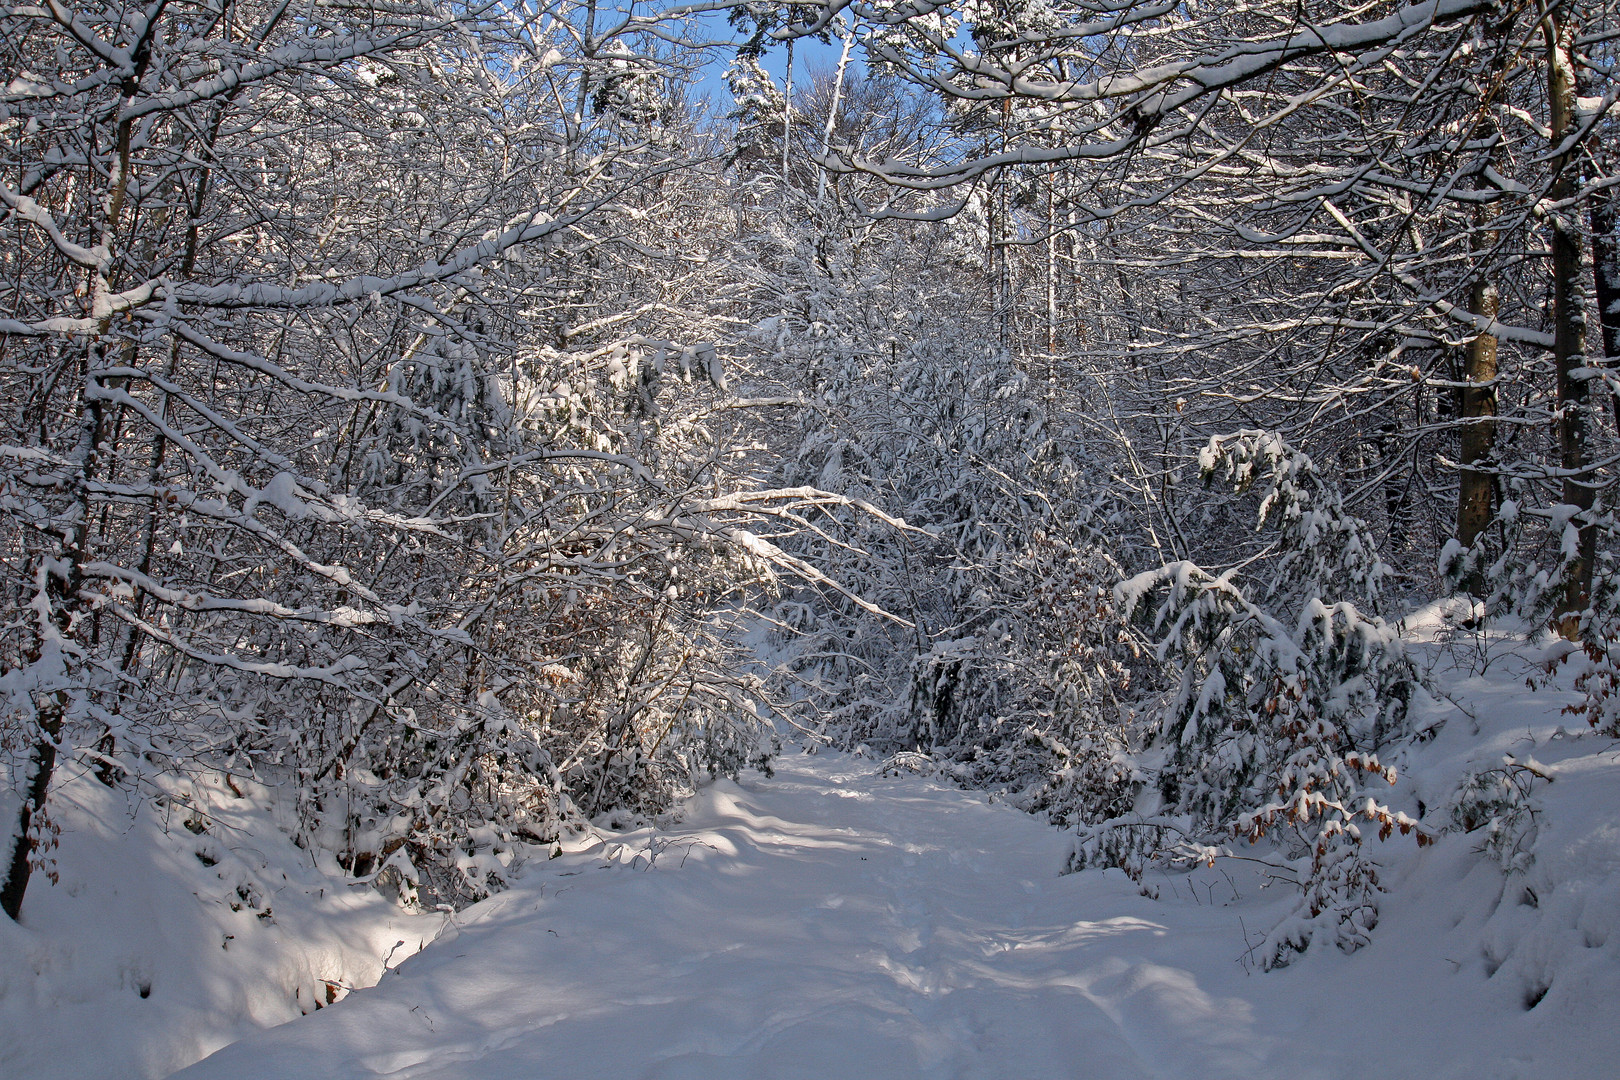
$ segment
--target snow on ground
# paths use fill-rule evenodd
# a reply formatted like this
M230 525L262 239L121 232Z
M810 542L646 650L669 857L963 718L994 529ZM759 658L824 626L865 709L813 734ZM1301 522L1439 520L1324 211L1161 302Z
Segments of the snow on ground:
M1433 759L1452 766L1468 745L1499 756L1499 742L1547 737L1536 759L1558 778L1541 797L1544 853L1529 876L1510 879L1475 851L1477 836L1455 835L1418 855L1410 845L1390 851L1389 894L1373 945L1357 954L1311 953L1283 971L1258 974L1247 949L1293 902L1240 861L1157 881L1157 902L1113 870L1058 877L1065 837L989 797L916 776L881 776L873 761L830 753L785 756L775 778L717 783L694 801L678 829L632 834L532 869L519 886L461 914L454 929L368 990L296 1023L247 1038L180 1075L190 1080L260 1077L523 1078L1001 1078L1457 1078L1610 1077L1620 1053L1616 899L1616 752L1603 739L1551 739L1561 695L1496 700L1517 732L1478 737L1460 723L1434 745ZM1539 908L1525 900L1524 888L1540 888Z
M272 820L277 794L238 776L209 776L190 783L170 778L158 806L84 775L58 782L51 792L50 814L61 830L56 886L37 872L24 902L22 926L0 915L0 1077L75 1080L161 1078L250 1032L293 1019L380 978L387 958L399 961L433 938L445 921L441 915L409 915L371 888L347 886L317 868Z
M1026 815L925 778L879 776L872 761L827 753L784 759L775 779L716 784L695 800L681 828L554 860L514 889L464 913L456 930L388 976L378 987L308 1020L238 1043L182 1077L622 1077L626 1078L1143 1076L1160 1075L1249 1076L1279 1048L1243 995L1242 931L1233 911L1209 904L1170 909L1141 897L1119 877L1057 877L1064 838Z
M758 1078L1155 1078L1517 1080L1614 1077L1620 1048L1620 744L1564 728L1569 685L1527 689L1526 648L1504 637L1457 637L1438 616L1410 619L1446 696L1429 717L1450 719L1404 759L1398 802L1443 823L1464 772L1508 768L1530 788L1500 855L1481 851L1488 827L1450 834L1423 851L1396 835L1383 848L1383 916L1369 947L1353 955L1313 951L1282 971L1259 973L1252 950L1298 895L1240 857L1189 873L1151 874L1142 889L1115 870L1059 876L1068 838L989 796L916 775L885 775L871 758L788 751L775 775L709 786L671 827L616 834L527 869L515 888L454 916L406 914L374 891L324 874L269 821L272 793L235 779L178 791L155 810L82 777L59 794L61 885L34 884L21 928L0 918L0 1077L160 1077L224 1046L180 1075L193 1080L271 1078L742 1080ZM328 993L336 1004L299 1017Z

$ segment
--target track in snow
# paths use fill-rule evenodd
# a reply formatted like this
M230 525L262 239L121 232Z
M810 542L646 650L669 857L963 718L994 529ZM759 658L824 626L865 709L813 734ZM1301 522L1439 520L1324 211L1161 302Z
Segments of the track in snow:
M265 1077L646 1080L982 1078L1200 1078L1518 1075L1464 1064L1447 1029L1472 1028L1464 1001L1429 1018L1402 1000L1344 1006L1349 986L1322 979L1350 970L1335 956L1266 977L1246 975L1240 911L1253 922L1281 914L1270 892L1222 907L1234 894L1219 874L1163 903L1142 898L1117 872L1059 877L1063 836L1026 815L932 780L878 777L871 761L824 754L785 757L775 778L717 783L692 803L679 829L644 834L534 867L518 886L461 914L455 927L376 986L302 1020L244 1039L179 1075L189 1080ZM1402 1063L1380 1073L1378 1057ZM1374 960L1367 975L1388 978Z

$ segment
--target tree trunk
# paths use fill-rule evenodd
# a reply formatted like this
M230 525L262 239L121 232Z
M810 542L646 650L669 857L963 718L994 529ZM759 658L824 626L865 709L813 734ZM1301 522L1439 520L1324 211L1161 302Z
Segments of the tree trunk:
M4 885L0 887L0 909L17 921L32 873L40 823L57 760L57 751L74 683L83 664L82 652L71 639L88 608L81 594L84 567L90 556L94 526L89 488L110 435L101 389L101 371L129 360L111 335L113 315L104 298L113 292L117 266L114 251L130 186L134 120L125 118L116 126L115 155L99 226L101 261L94 274L89 311L98 318L96 334L80 361L77 395L79 442L73 456L77 464L67 479L73 493L72 507L48 529L59 537L53 551L35 556L30 562L42 607L28 659L46 683L35 697L37 736L30 758L28 788L18 814ZM133 50L134 68L124 75L120 108L134 97L150 61L150 46L157 23L153 20Z
M19 920L22 904L33 868L32 856L38 845L33 830L43 812L56 760L56 739L61 729L63 705L60 695L53 695L51 701L41 712L38 723L41 734L30 756L28 785L18 816L6 878L0 889L0 909L14 921Z
M1612 373L1620 364L1620 265L1620 203L1613 188L1603 187L1591 192L1588 201L1595 298L1603 357L1601 366ZM1605 136L1613 138L1616 129L1612 120L1604 118L1587 140L1585 160L1590 166L1589 178L1593 180L1614 176L1615 157L1604 141ZM1612 88L1613 79L1588 69L1580 73L1578 93L1580 97L1601 97ZM1609 391L1616 429L1620 433L1620 387Z
M786 66L785 79L781 174L784 185L788 182L790 159L793 82L794 40L790 38L786 44Z
M1569 527L1578 530L1574 554L1568 561L1564 595L1556 619L1561 633L1571 639L1578 632L1580 614L1589 604L1597 531L1590 518L1595 492L1590 475L1590 422L1587 380L1576 373L1585 366L1586 315L1580 227L1577 215L1567 208L1551 215L1554 306L1554 353L1563 503L1576 511ZM1565 146L1577 129L1575 72L1573 61L1574 26L1566 6L1558 6L1542 24L1547 50L1551 140L1553 148L1564 147L1552 161L1553 181L1547 196L1551 204L1567 203L1577 195L1576 146Z
M1482 332L1467 345L1464 375L1465 385L1460 392L1460 445L1462 464L1457 515L1457 540L1469 548L1493 516L1493 476L1480 466L1488 461L1495 447L1497 406L1498 338L1493 334ZM1500 309L1499 292L1493 280L1482 272L1470 287L1468 307L1470 313L1493 320ZM1476 252L1489 251L1497 242L1498 232L1487 226L1487 215L1495 217L1491 210L1482 210L1476 220L1476 230L1470 246Z
M1612 371L1620 364L1620 310L1615 310L1620 303L1620 243L1615 234L1620 227L1620 210L1616 206L1615 192L1611 187L1593 195L1590 213L1596 301L1600 323L1605 368ZM1620 393L1611 393L1616 427L1620 431Z

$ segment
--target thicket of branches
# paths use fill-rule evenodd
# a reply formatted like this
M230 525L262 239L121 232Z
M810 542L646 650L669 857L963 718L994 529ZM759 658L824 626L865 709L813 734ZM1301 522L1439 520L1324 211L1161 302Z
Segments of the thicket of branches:
M104 782L140 785L153 771L208 768L262 772L296 795L298 840L345 872L368 877L389 860L441 900L462 901L495 889L525 843L545 849L563 828L614 809L658 810L696 777L764 759L772 747L765 703L713 613L794 561L749 529L751 520L792 521L822 493L764 491L743 473L734 437L745 403L726 391L728 293L711 225L725 210L712 194L725 150L682 104L684 53L644 20L597 20L590 8L556 6L180 4L10 6L3 11L5 171L3 519L5 536L4 737L12 777L5 909L15 917L32 868L48 864L51 781L92 769Z
M1549 625L1568 641L1593 725L1614 727L1616 367L1620 346L1612 153L1615 11L1605 3L1529 5L1444 0L1413 5L947 4L783 4L758 25L775 37L853 37L882 86L907 86L937 102L949 134L928 153L896 153L842 119L805 153L834 179L817 179L819 200L858 222L844 262L892 267L891 244L908 245L922 285L898 300L832 259L803 259L779 352L825 407L799 449L797 474L851 482L931 535L861 569L914 623L910 638L872 622L825 622L801 661L830 693L829 730L974 781L1009 783L1030 804L1081 824L1071 865L1147 865L1217 857L1231 838L1268 839L1280 873L1302 883L1301 911L1267 940L1266 962L1282 963L1318 938L1353 949L1376 921L1377 874L1361 843L1362 828L1430 837L1435 827L1386 799L1424 689L1393 625L1409 603L1456 589L1534 633ZM902 326L901 309L922 322L892 344L863 325ZM788 105L756 94L754 109Z

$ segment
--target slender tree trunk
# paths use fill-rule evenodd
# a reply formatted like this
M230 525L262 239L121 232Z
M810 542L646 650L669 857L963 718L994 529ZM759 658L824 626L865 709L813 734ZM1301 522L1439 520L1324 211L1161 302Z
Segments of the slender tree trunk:
M1487 465L1494 451L1497 433L1498 398L1495 380L1498 376L1498 337L1486 329L1467 345L1463 376L1464 386L1459 393L1460 453L1463 466L1460 476L1457 515L1457 539L1466 547L1472 546L1493 515L1497 484ZM1483 203L1475 210L1469 248L1475 264L1475 276L1469 287L1468 312L1487 320L1496 320L1500 310L1500 296L1490 260L1500 238L1495 205ZM1514 17L1510 15L1489 25L1489 37L1500 43L1486 76L1479 125L1473 137L1495 145L1500 133L1494 111L1504 78L1504 67L1511 52L1504 45L1512 37ZM1487 166L1500 164L1500 149L1493 149L1487 159ZM1483 189L1488 183L1484 168L1478 182Z
M70 638L86 609L80 593L91 522L88 482L94 471L97 448L106 434L102 404L89 391L100 349L93 349L83 362L82 433L77 459L82 463L74 479L75 499L58 546L34 559L32 567L42 609L28 661L48 684L35 697L37 735L29 759L27 789L16 819L4 884L0 888L0 909L17 921L34 867L33 857L39 846L39 828L57 760L57 749L68 705L71 684L82 663Z
M1590 475L1590 417L1587 380L1576 373L1585 366L1586 302L1579 217L1566 208L1552 215L1552 272L1554 296L1554 353L1563 503L1577 512L1570 526L1578 530L1574 556L1570 559L1564 596L1557 619L1562 634L1572 638L1578 630L1579 615L1589 604L1597 532L1590 518L1595 492ZM1576 130L1576 86L1573 59L1574 26L1567 5L1556 6L1542 24L1547 50L1551 140L1553 148L1564 147ZM1577 147L1569 146L1555 156L1548 201L1555 205L1571 201L1578 191Z
M1620 291L1620 242L1615 234L1620 227L1620 209L1616 205L1616 196L1613 189L1604 189L1593 196L1590 213L1596 299L1604 354L1604 367L1612 371L1620 364ZM1620 393L1611 393L1616 427L1620 431Z
M33 830L43 812L56 760L56 740L62 727L63 705L60 694L53 694L39 711L38 724L41 734L30 755L28 784L19 812L4 884L0 888L0 909L15 922L20 918L21 907L33 868L32 857L38 843Z
M1055 188L1057 181L1057 174L1055 170L1048 174L1047 190L1046 223L1047 235L1045 243L1046 267L1046 345L1049 389L1055 381L1055 370L1057 347L1058 304L1057 295L1057 236L1055 202Z
M793 81L793 39L789 39L786 45L786 68L785 77L782 155L782 167L781 172L783 183L787 182L790 158Z
M830 156L831 140L836 128L842 97L847 67L855 38L857 24L852 22L846 32L843 40L842 51L837 65L833 93L823 132L822 152L824 157ZM817 191L818 204L825 197L827 182L827 170L823 167L819 172Z
M96 337L86 346L79 368L78 405L79 442L73 456L78 466L71 475L74 502L57 523L59 540L52 554L35 557L31 565L42 604L29 663L39 665L48 684L35 699L37 735L30 757L28 789L18 813L4 884L0 888L0 910L17 920L32 873L39 827L53 775L73 681L83 666L81 649L71 639L88 608L81 594L83 568L90 557L94 524L89 485L98 472L105 443L112 438L101 392L101 371L124 360L122 346L111 341L112 313L105 297L114 292L118 266L115 255L130 185L134 120L124 119L117 124L113 162L99 224L101 260L92 285L90 311L98 320ZM122 81L120 108L134 97L150 61L151 40L159 22L153 18L131 52L135 63Z
M1012 351L1011 295L1008 245L1002 241L1011 236L1009 225L1010 207L1008 176L999 170L996 179L994 202L996 207L995 222L991 235L995 296L999 344L1003 350ZM1008 150L1011 100L1004 100L1001 105L1000 130L1000 151L1004 154Z
M1467 345L1464 375L1465 386L1460 393L1461 434L1460 445L1463 468L1460 477L1456 538L1466 547L1472 545L1491 518L1493 507L1493 476L1480 466L1488 461L1495 446L1497 406L1498 338L1483 331ZM1499 291L1488 273L1481 273L1470 286L1468 311L1487 319L1495 319L1500 307ZM1487 222L1495 213L1487 208L1478 212L1471 247L1477 254L1494 248L1499 233Z

